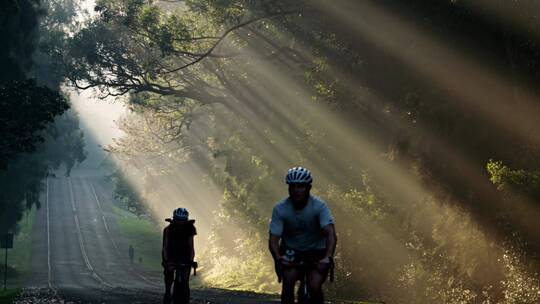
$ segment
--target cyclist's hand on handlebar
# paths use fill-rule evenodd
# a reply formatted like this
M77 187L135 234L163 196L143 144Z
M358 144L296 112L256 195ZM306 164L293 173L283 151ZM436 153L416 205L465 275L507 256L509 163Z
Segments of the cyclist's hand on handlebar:
M329 264L331 261L329 257L326 257L322 259L318 262L324 264Z
M289 266L293 265L292 263L287 260L285 256L279 256L278 260L280 264L285 266Z
M328 257L322 258L324 259L319 260L317 267L319 271L323 271L327 270L331 267L332 259Z
M165 263L164 267L166 271L170 272L175 270L175 265L171 263Z

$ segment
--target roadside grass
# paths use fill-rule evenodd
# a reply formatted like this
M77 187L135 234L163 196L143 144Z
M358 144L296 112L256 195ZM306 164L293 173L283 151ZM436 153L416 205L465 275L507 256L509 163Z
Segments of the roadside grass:
M21 292L21 288L13 288L15 289L0 290L0 304L4 304L13 303L14 300L17 295Z
M127 244L133 246L134 250L134 263L139 263L149 270L157 271L161 270L161 233L158 227L151 221L147 219L142 219L115 206L113 207L116 219L121 235Z
M7 282L9 288L3 291L3 286L5 263L4 265L6 251L4 248L0 249L0 280L1 284L0 295L0 304L9 303L13 303L14 299L21 291L20 285L22 286L30 270L31 260L32 236L32 232L36 211L36 207L34 206L29 210L27 210L18 224L18 230L14 237L13 248L8 250L8 259Z
M8 249L8 259L7 284L11 287L21 287L29 273L31 265L32 241L32 232L36 211L36 207L34 206L25 212L18 224L18 230L14 237L12 249ZM0 277L3 288L4 270L5 265L4 265L6 250L2 248L0 251Z

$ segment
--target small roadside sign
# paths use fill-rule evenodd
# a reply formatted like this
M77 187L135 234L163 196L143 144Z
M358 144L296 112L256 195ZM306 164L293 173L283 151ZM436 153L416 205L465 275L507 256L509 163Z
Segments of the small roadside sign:
M0 243L0 248L13 248L13 233L7 233L1 238Z
M1 237L0 244L0 248L5 248L5 260L4 265L5 263L4 272L4 290L6 290L7 274L8 248L13 248L13 233L6 233Z

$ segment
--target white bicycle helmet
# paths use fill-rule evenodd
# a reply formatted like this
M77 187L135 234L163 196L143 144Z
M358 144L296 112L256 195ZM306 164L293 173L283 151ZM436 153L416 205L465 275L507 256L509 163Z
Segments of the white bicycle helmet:
M308 169L301 167L294 167L290 169L289 169L287 174L286 177L286 183L289 184L295 183L310 184L312 183L312 178L311 173Z
M173 219L176 220L188 220L189 214L188 210L185 208L178 208L174 210L173 215Z

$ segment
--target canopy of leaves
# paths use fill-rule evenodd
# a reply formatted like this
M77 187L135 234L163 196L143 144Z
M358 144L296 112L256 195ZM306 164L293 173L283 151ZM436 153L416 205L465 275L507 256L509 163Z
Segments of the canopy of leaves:
M31 152L35 150L36 143L45 141L43 137L39 132L54 120L55 116L60 115L69 108L67 101L60 94L45 87L40 87L36 85L35 81L30 80L22 82L15 81L0 87L0 128L3 132L0 138L0 168L5 169L8 160L12 159L17 154L23 152Z
M68 111L69 104L59 90L63 78L53 68L52 60L47 49L59 42L59 37L66 34L66 30L73 22L73 1L49 1L44 4L37 0L9 0L3 2L0 8L0 38L2 45L0 52L0 182L2 189L0 196L0 231L8 231L15 228L25 209L35 204L39 206L40 195L49 172L64 163L68 174L74 165L83 161L85 157L82 132L78 128L78 118L76 113Z
M44 12L39 9L39 0L8 0L3 2L0 8L0 39L2 42L2 47L0 51L0 84L9 80L21 80L25 78L26 72L30 69L32 62L32 55L36 47L38 17Z
M223 257L250 263L229 269L214 267L210 279L224 287L240 280L253 289L272 289L268 257L256 252L264 250L268 217L272 205L280 199L282 175L287 166L302 164L314 171L318 194L328 200L337 219L340 244L337 254L340 260L334 294L358 297L384 298L393 303L510 303L539 298L532 287L520 294L520 282L537 285L540 236L534 217L527 217L527 211L537 210L538 124L529 118L538 110L538 99L526 98L540 78L537 68L540 56L535 30L533 1L497 2L496 9L520 12L530 23L520 30L469 1L232 1L192 0L184 2L190 10L166 11L151 3L127 0L98 2L99 17L68 41L62 59L71 80L80 88L98 87L104 95L131 94L130 105L140 115L122 122L127 135L112 150L139 167L145 165L157 180L169 181L181 168L180 162L191 161L208 172L213 182L223 188L223 197L215 212L211 241L214 246L205 257L210 265L221 265ZM294 12L245 24L246 20L281 12ZM486 86L482 78L501 79L500 86ZM495 187L484 170L489 159L500 159L504 163L492 162L487 167ZM509 202L522 204L523 209L509 207ZM250 270L258 268L268 270L264 275ZM501 96L486 94L491 91L502 92ZM223 39L229 28L236 28ZM518 243L516 235L526 240Z

